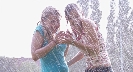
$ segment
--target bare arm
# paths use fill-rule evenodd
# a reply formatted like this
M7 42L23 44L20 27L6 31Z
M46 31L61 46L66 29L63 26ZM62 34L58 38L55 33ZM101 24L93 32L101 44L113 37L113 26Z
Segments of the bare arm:
M38 59L44 56L52 49L53 49L53 47L57 44L54 41L51 41L48 45L44 46L43 48L42 45L43 45L44 38L41 35L38 31L35 32L32 39L32 43L31 43L31 54L32 54L32 58L34 61L37 61ZM42 47L42 48L41 47Z
M80 60L84 57L84 54L80 52L78 52L68 63L67 61L68 66L70 66Z
M78 48L87 52L87 53L90 53L90 54L95 54L95 51L99 51L94 49L97 49L96 47L97 47L96 45L90 43L90 44L85 44L85 43L82 43L76 40L75 40L72 38L72 35L69 33L66 34L66 37L64 38L64 40L60 40L60 43L66 43L66 44L70 44L77 47ZM95 51L94 51L95 50Z
M80 42L76 40L73 40L72 43L72 45L77 47L78 48L82 50L87 51L87 53L94 54L95 54L94 51L96 48L96 46L91 44L85 44Z
M67 47L64 53L65 58L66 56L68 51L69 45L68 43L67 46Z

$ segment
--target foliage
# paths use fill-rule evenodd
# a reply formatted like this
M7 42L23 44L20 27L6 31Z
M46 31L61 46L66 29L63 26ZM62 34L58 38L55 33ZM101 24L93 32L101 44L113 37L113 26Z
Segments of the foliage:
M21 58L14 58L4 57L0 57L0 72L40 72L40 67L41 66L37 65L38 64L33 61L31 60L33 59Z

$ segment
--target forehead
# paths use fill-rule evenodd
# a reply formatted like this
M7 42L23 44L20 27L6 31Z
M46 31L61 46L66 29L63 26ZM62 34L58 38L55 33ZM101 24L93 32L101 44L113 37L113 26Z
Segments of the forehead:
M65 15L72 18L78 15L79 14L75 11L73 10L69 12L68 15Z
M55 15L51 15L50 14L49 19L54 20L60 20L60 16Z
M72 10L71 9L70 14L76 14L78 12L76 10Z

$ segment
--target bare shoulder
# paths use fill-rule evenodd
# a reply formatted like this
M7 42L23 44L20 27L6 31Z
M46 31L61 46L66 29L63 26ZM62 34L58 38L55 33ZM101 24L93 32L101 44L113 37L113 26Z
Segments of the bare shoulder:
M32 44L31 44L34 49L37 50L35 49L41 48L42 45L44 40L43 36L37 31L36 31L33 36L32 39Z
M33 36L33 39L34 37L36 41L36 38L41 39L43 39L43 37L40 33L39 31L36 31Z
M97 27L94 21L88 18L82 18L81 20L83 24L88 25L86 26L90 26Z

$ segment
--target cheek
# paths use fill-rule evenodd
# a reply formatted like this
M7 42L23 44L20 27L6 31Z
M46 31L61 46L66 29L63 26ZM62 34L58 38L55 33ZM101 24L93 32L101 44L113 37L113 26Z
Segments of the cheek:
M61 27L58 25L54 25L53 28L55 31L59 29L57 28Z
M46 25L47 28L51 28L51 26L50 25Z
M76 35L79 35L80 33L80 31L76 28L74 28L73 31Z
M60 24L57 24L55 25L57 29L60 27Z
M76 33L76 29L74 28L72 28L72 30L75 34Z

